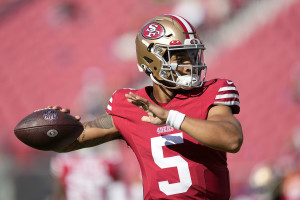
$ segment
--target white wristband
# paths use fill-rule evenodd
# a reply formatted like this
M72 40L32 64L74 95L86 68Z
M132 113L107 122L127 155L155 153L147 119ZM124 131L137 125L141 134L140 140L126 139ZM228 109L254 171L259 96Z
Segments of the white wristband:
M175 128L175 129L180 130L180 127L183 122L184 118L185 118L185 114L179 112L174 110L170 110L166 121L166 125L168 125Z

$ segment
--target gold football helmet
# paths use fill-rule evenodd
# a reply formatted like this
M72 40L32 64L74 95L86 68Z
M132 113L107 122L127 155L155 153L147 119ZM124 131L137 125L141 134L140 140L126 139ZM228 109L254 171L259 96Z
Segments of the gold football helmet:
M201 87L205 78L207 68L203 59L203 52L205 48L193 26L186 20L180 16L172 15L163 15L152 18L144 25L137 35L136 40L136 50L139 69L149 75L156 84L172 89L176 89L180 88L185 89L191 89L195 87ZM182 68L188 69L189 74L180 72ZM201 77L202 70L204 70L204 75Z

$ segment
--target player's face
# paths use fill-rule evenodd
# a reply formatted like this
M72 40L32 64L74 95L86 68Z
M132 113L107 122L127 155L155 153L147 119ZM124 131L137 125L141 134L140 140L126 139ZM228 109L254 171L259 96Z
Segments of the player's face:
M180 51L176 51L172 52L170 57L171 63L176 63L179 65L184 65L187 67L182 66L178 66L177 71L178 73L179 71L180 75L191 75L191 65L195 65L197 64L198 54L198 50L182 50ZM199 70L195 69L193 70L193 74L197 74Z

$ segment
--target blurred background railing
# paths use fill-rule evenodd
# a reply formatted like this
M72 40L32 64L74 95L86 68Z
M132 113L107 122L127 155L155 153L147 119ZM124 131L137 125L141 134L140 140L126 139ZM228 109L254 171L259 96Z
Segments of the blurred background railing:
M244 133L244 143L239 153L228 155L231 180L232 199L300 199L300 64L300 0L151 0L147 1L133 0L111 0L107 1L97 0L84 1L80 0L0 0L0 6L0 111L0 129L1 133L0 148L0 200L31 200L52 199L54 191L53 186L57 167L51 168L56 161L61 159L55 153L37 151L26 146L16 139L13 133L13 128L21 118L35 110L50 105L59 105L70 108L72 113L81 115L84 120L92 119L103 113L109 98L116 89L130 87L139 88L150 83L147 76L138 72L136 65L134 38L140 27L149 19L157 15L170 13L180 15L189 20L198 30L207 48L205 55L208 68L208 78L227 78L234 81L240 93L241 113L236 117L242 122ZM132 152L122 141L120 145L108 145L99 150L106 152L112 149L121 155L116 157L118 176L109 174L110 183L118 183L112 193L105 199L121 199L116 194L124 194L122 198L130 200L142 199L139 170ZM107 156L103 156L99 159L107 161Z

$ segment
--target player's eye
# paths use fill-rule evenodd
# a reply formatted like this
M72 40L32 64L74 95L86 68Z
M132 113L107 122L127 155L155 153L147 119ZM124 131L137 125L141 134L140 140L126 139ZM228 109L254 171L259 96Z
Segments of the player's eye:
M181 58L175 60L177 61L175 62L179 63L183 63L185 60Z

